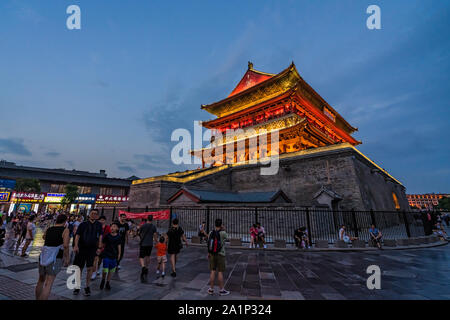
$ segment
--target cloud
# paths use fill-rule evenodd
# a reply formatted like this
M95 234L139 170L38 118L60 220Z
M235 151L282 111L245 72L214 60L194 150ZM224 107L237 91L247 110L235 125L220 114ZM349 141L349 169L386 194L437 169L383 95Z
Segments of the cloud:
M44 154L49 157L55 158L61 155L60 154L59 152L48 152Z
M118 170L125 172L131 173L135 173L136 171L136 169L130 166L123 165L121 166L117 166Z
M4 139L0 138L0 153L17 155L22 156L31 156L32 154L24 144L24 140L19 138L8 138Z

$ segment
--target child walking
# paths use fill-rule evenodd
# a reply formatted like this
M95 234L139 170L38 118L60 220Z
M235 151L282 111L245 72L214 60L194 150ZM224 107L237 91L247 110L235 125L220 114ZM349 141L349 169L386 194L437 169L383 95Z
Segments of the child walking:
M112 275L115 271L117 266L117 262L121 255L121 238L119 234L118 235L119 226L117 223L113 223L110 229L110 233L106 234L103 238L103 253L102 251L103 265L102 280L100 286L100 290L104 289L109 290L111 289L110 282ZM106 284L104 283L106 279Z
M165 236L161 236L158 243L154 246L157 248L157 260L158 266L156 271L157 275L158 278L161 270L161 275L163 279L165 275L165 265L167 261L166 253L167 251L167 239Z

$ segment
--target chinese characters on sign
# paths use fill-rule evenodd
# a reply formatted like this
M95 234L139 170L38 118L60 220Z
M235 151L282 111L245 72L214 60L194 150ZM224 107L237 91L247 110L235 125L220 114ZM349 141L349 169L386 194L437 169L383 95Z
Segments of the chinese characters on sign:
M60 194L56 193L47 193L47 195L44 200L45 203L61 203L63 198L64 198L65 194L64 193Z
M21 201L29 203L39 203L43 201L45 196L45 193L24 193L14 192L11 196L11 200L14 201Z
M98 195L96 201L97 204L118 204L123 202L127 202L129 199L129 197L125 196L120 196L102 195Z

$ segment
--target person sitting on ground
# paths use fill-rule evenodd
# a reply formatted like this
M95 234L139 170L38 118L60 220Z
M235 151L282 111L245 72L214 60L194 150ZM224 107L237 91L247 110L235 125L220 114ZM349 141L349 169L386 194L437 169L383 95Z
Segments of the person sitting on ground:
M302 244L303 238L304 233L303 235L302 227L300 227L294 231L294 235L295 245L297 248L303 248Z
M200 243L202 243L204 238L205 239L206 239L208 235L207 236L206 227L206 222L202 222L200 226L199 225L199 230L198 235L200 239Z
M311 248L311 245L309 240L308 231L306 227L301 227L301 231L303 232L303 238L302 236L303 244L305 249Z
M437 222L433 227L433 233L444 240L446 239L448 235L447 234L442 225L440 222Z
M351 237L347 234L346 230L346 226L344 225L342 225L341 229L339 231L339 240L341 240L345 242L346 243L351 243L351 241L359 239L356 237Z
M380 249L382 249L381 241L382 239L382 234L380 230L376 228L374 224L372 224L370 229L369 230L370 238L373 244L377 246Z
M259 248L262 242L264 248L267 248L265 240L265 232L264 227L262 227L260 223L257 223L257 238Z

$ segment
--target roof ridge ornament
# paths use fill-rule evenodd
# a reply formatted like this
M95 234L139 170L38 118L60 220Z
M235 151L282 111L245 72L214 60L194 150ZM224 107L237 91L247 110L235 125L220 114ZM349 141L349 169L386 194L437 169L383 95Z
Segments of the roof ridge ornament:
M249 70L253 70L253 63L250 61L248 61L248 68Z

